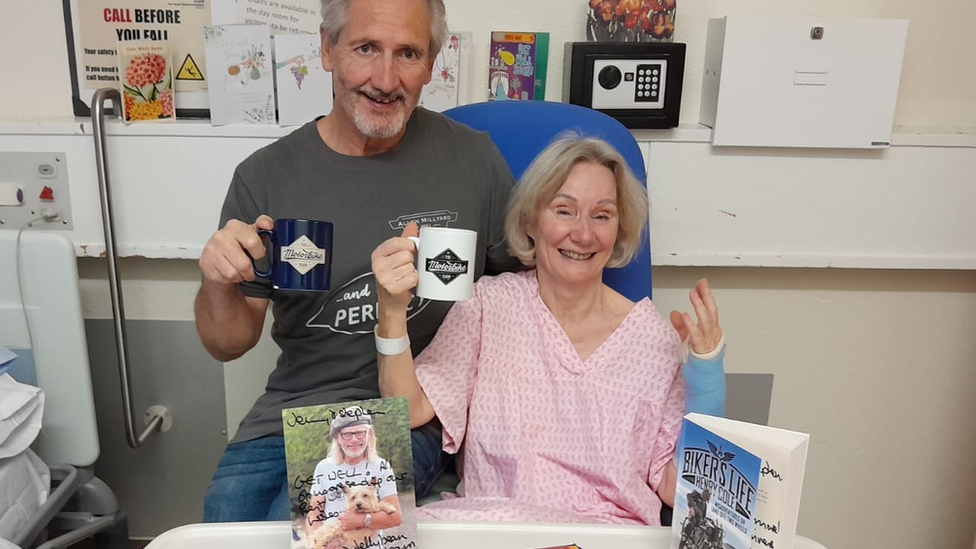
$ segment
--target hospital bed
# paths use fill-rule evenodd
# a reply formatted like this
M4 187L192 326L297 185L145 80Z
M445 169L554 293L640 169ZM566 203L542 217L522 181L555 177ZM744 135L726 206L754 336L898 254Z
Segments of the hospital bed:
M0 230L0 342L20 355L8 372L18 381L39 386L45 395L42 429L32 448L51 471L52 489L39 509L31 509L29 520L8 540L23 548L53 549L65 547L84 538L97 536L102 547L124 547L128 536L125 517L112 491L93 474L93 466L99 455L99 444L86 339L79 293L77 267L73 244L63 235L51 232L26 230L21 234L20 277L17 268L17 230ZM25 319L18 280L22 278L29 325ZM0 477L0 487L12 485ZM0 509L0 517L11 510Z

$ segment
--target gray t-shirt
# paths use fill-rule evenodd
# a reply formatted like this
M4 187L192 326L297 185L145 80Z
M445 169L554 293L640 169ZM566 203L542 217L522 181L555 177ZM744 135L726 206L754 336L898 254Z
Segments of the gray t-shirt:
M403 138L391 152L367 157L343 156L330 149L320 138L314 121L251 155L237 167L221 213L220 228L231 218L251 223L262 213L275 218L318 219L334 223L331 293L275 291L267 281L241 284L245 296L272 298L274 322L272 335L282 351L262 395L241 422L233 442L282 433L281 409L379 397L373 329L376 323L376 290L369 257L378 244L399 233L410 220L423 225L470 229L478 232L478 248L486 254L475 263L475 276L519 269L519 263L508 255L502 242L504 213L514 181L506 163L489 137L438 114L417 108L409 121ZM451 304L415 298L410 307L408 329L415 356L430 342Z

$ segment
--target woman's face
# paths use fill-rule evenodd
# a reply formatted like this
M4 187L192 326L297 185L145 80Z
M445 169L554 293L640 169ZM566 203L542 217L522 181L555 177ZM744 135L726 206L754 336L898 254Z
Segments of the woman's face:
M368 432L369 428L365 425L357 425L344 428L339 431L339 443L344 453L347 457L356 458L360 456L365 452L368 442Z
M558 284L574 285L583 282L601 281L602 272L613 252L619 225L615 179L613 173L606 167L591 163L578 163L572 170L553 200L541 208L536 226L527 232L535 244L536 264L541 278L546 277Z

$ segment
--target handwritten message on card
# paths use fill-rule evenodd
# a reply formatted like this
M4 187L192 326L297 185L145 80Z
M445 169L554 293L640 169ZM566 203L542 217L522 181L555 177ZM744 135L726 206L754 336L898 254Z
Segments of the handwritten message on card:
M409 414L406 398L372 400L287 409L282 414L291 504L293 549L365 549L371 547L390 549L408 549L416 547L416 535Z
M769 460L764 460L760 472L760 479L757 496L756 516L754 520L754 526L752 538L753 547L767 547L771 549L782 547L782 543L777 545L780 532L781 517L783 510L782 504L783 498L783 490L781 484L784 480L783 475L770 465Z

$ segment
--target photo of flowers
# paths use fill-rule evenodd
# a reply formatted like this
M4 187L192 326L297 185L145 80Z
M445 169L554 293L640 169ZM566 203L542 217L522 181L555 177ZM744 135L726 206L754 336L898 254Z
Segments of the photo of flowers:
M586 31L588 42L650 42L671 41L675 30L675 22L676 0L587 0L588 4L587 26Z
M166 42L120 42L118 46L119 68L123 104L124 122L175 120L175 113L172 69L168 53L168 48Z

